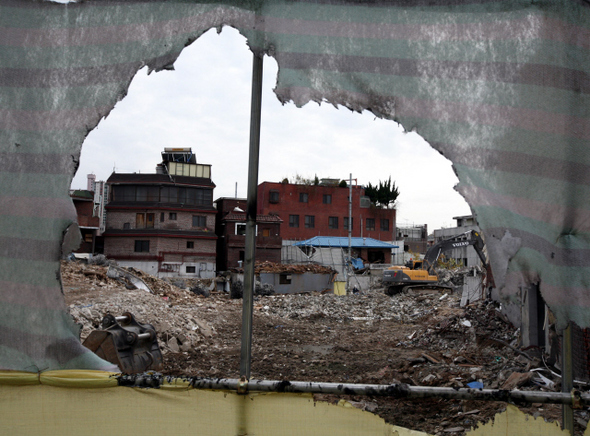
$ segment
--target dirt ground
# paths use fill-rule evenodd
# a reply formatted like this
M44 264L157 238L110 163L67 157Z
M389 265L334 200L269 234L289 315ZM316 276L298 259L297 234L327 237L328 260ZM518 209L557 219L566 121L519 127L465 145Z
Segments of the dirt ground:
M382 289L373 289L359 294L340 296L329 293L259 296L255 297L251 379L381 384L402 383L418 386L464 387L471 382L482 382L485 388L518 388L522 390L559 390L559 380L545 368L538 350L518 350L518 332L504 318L493 302L481 302L460 308L458 296L442 294L402 294L392 297L385 295ZM163 374L215 378L239 378L241 335L242 299L231 299L228 293L214 291L215 286L209 282L202 283L198 294L191 291L195 283L159 280L136 271L155 293L132 288L122 280L107 277L107 267L74 262L63 262L62 277L66 302L75 321L81 325L81 340L97 327L106 313L118 315L129 310L140 322L154 324L164 359ZM438 399L399 400L383 397L315 395L318 401L337 402L343 398L355 406L379 415L388 423L433 434L461 434L505 409L505 403ZM536 404L520 408L525 412L551 420L561 420L561 406ZM576 412L576 434L583 434L589 414L584 410ZM544 386L535 375L539 372L554 381L554 385Z

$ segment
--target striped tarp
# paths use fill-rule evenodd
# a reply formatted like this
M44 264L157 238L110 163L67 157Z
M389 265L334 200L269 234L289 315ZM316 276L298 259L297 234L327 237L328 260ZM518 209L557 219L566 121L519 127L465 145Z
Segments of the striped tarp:
M76 217L68 193L84 138L124 95L135 72L146 65L155 70L170 67L183 48L211 27L234 26L247 37L252 50L276 57L279 67L277 98L303 105L310 101L324 101L357 110L369 109L379 116L400 122L408 130L415 130L453 162L460 181L457 189L467 199L478 219L488 247L496 283L505 299L516 299L522 286L538 283L543 296L563 327L569 319L584 327L590 326L590 195L590 4L581 0L453 0L297 1L261 0L226 2L202 1L91 1L66 5L34 0L0 0L0 345L0 368L33 371L62 368L105 368L104 364L81 347L61 296L58 260L76 229L67 230Z

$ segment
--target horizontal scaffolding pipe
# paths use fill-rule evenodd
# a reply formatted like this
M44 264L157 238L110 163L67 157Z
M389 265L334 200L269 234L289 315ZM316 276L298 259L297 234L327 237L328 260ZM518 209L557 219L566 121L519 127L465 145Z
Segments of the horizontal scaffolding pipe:
M386 396L396 398L437 398L467 400L511 402L516 404L523 403L540 403L567 404L577 408L590 405L590 395L575 390L570 393L553 392L487 389L412 386L405 384L375 385L371 384L320 383L312 382L284 381L253 380L247 381L236 379L213 379L189 378L190 386L199 389L228 390L242 393L249 392L320 393L324 394L349 395ZM155 380L153 375L146 377L140 376L123 376L119 379L121 385L134 386L156 387L165 378L160 375L160 381Z

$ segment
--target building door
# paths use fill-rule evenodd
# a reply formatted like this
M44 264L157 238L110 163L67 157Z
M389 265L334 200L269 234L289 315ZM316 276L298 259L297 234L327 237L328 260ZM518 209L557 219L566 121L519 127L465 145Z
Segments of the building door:
M154 228L154 213L147 213L146 216L146 228Z
M142 213L137 213L136 216L136 229L145 228L145 215Z

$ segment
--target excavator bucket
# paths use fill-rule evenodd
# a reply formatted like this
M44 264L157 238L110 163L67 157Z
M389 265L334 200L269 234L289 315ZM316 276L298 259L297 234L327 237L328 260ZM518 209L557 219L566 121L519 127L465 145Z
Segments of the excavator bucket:
M162 369L162 355L158 345L155 330L152 325L139 323L131 313L127 312L120 316L116 317L108 313L102 320L102 329L91 332L82 344L103 359L117 365L124 374L131 374L140 373L150 370L158 371Z

